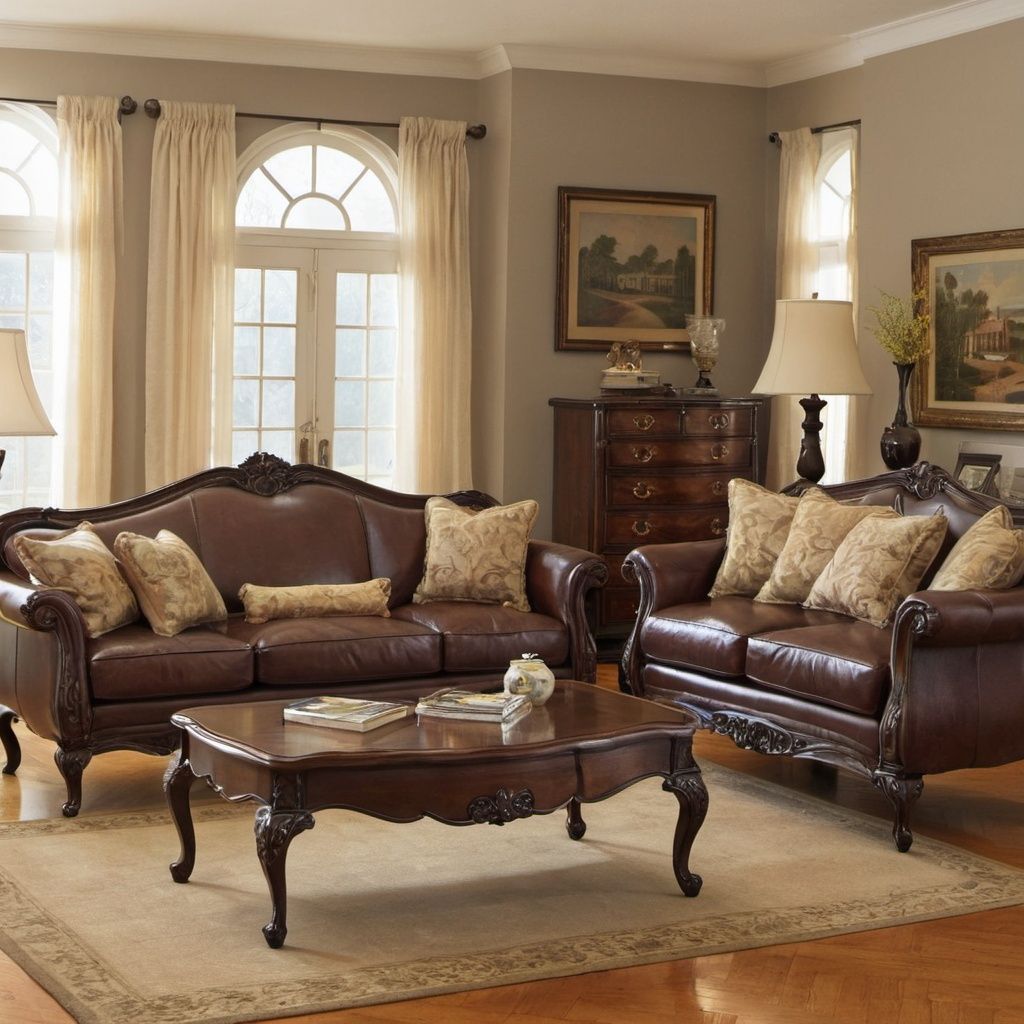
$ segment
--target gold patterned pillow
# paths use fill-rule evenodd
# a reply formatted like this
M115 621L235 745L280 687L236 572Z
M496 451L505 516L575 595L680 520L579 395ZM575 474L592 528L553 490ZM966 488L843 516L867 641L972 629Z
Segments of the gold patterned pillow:
M725 556L709 594L711 598L730 595L755 596L768 579L775 562L784 547L800 498L782 495L740 478L733 478L728 484L729 521Z
M135 597L119 570L114 556L88 523L83 522L73 531L52 540L45 540L16 537L13 542L15 550L37 584L68 592L81 610L89 637L97 637L138 619L139 611Z
M1006 589L1016 586L1024 576L1024 530L1014 529L1012 517L1006 505L999 505L980 518L957 542L944 561L930 586L930 590L952 591L974 589Z
M227 619L227 612L223 599L196 555L189 545L168 530L160 530L155 539L124 531L115 538L114 550L124 567L127 578L154 633L163 636L174 636L189 627L208 622Z
M869 622L879 627L887 626L900 602L916 589L940 549L947 530L947 520L940 512L931 516L871 517L860 522L839 545L834 555L813 586L804 607L836 612Z
M529 535L538 512L538 502L529 500L472 512L441 496L428 499L425 508L426 532L426 553L423 577L412 598L414 604L443 600L464 600L500 604L522 611L530 611L525 589L525 567Z
M770 577L758 593L755 600L768 603L800 603L806 600L816 580L831 559L840 543L857 524L869 517L894 518L898 515L894 510L870 505L860 506L843 505L818 488L812 488L801 496L784 546L771 571Z
M275 619L342 616L370 616L391 617L388 606L391 590L391 581L386 578L377 578L369 581L351 584L328 584L282 587L268 587L247 583L242 586L238 595L244 606L246 623L262 623Z

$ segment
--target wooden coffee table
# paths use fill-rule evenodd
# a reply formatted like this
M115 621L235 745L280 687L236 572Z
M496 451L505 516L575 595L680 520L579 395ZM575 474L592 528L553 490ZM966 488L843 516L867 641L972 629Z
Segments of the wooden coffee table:
M197 707L173 715L172 720L183 732L179 759L166 778L165 791L181 841L181 856L169 868L175 882L186 883L194 869L196 846L190 807L190 788L195 778L203 778L228 800L259 802L255 818L256 851L270 890L273 912L262 932L271 948L281 947L286 935L285 855L295 835L314 826L313 813L328 808L350 809L395 822L412 822L426 815L448 825L503 824L566 807L568 836L579 841L587 830L579 805L604 799L642 779L658 775L678 799L679 811L673 846L673 868L684 895L697 896L703 879L689 870L689 852L707 811L707 793L690 747L696 722L689 714L581 682L559 681L552 699L506 730L491 724L410 717L363 734L282 721L283 701Z

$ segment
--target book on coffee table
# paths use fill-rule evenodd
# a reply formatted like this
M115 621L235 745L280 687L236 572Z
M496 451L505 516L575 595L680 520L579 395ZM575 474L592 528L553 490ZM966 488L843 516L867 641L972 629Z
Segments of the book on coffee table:
M416 706L416 714L451 719L490 722L507 726L527 714L533 708L528 696L503 693L481 693L451 689L436 692L420 699Z
M334 696L318 696L297 701L285 706L283 713L285 721L317 726L363 732L371 730L407 716L413 711L411 705Z

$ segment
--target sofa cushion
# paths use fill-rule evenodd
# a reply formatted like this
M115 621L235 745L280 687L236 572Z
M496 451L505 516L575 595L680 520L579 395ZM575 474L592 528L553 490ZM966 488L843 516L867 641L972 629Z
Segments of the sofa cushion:
M428 604L402 606L393 610L394 618L417 623L443 635L444 670L448 672L489 670L504 671L511 660L527 652L536 653L550 666L562 665L568 658L568 636L564 625L556 619L534 612L527 613L500 606L474 604L463 602L432 602Z
M712 598L733 595L754 596L768 580L775 562L786 542L799 499L773 492L743 478L733 478L728 485L729 519L726 553L709 594Z
M90 685L96 700L135 700L162 697L236 691L249 687L253 681L253 651L246 639L232 636L223 626L201 626L186 630L172 637L158 636L146 624L132 624L90 641L88 647Z
M249 583L243 585L239 592L239 598L243 603L246 621L258 624L277 619L364 615L390 616L388 601L390 594L390 581L384 577L352 584L317 584L294 587L264 587Z
M797 606L754 602L750 598L733 596L668 607L648 617L642 628L640 640L642 651L647 659L681 667L710 672L720 676L741 676L745 675L748 638L762 633L814 625L850 623L848 618L830 613L805 610Z
M841 624L822 625L769 632L750 639L746 659L746 673L749 678L768 688L862 714L876 714L887 692L890 678L891 629L879 629L868 623L847 621Z
M257 683L271 685L340 684L368 680L411 677L440 673L442 664L441 637L438 633L412 622L374 616L276 620L262 624L250 624L232 619L230 630L233 635L247 638L255 650L255 678Z

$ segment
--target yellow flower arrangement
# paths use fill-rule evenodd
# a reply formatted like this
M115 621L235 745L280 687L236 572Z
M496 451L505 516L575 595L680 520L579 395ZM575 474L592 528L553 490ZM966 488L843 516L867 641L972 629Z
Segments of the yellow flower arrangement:
M913 294L909 303L894 295L881 291L882 300L880 306L867 308L876 316L876 326L870 329L880 343L891 355L895 364L914 364L928 353L930 316L926 313L914 313L914 309L925 299L926 293L922 291Z

